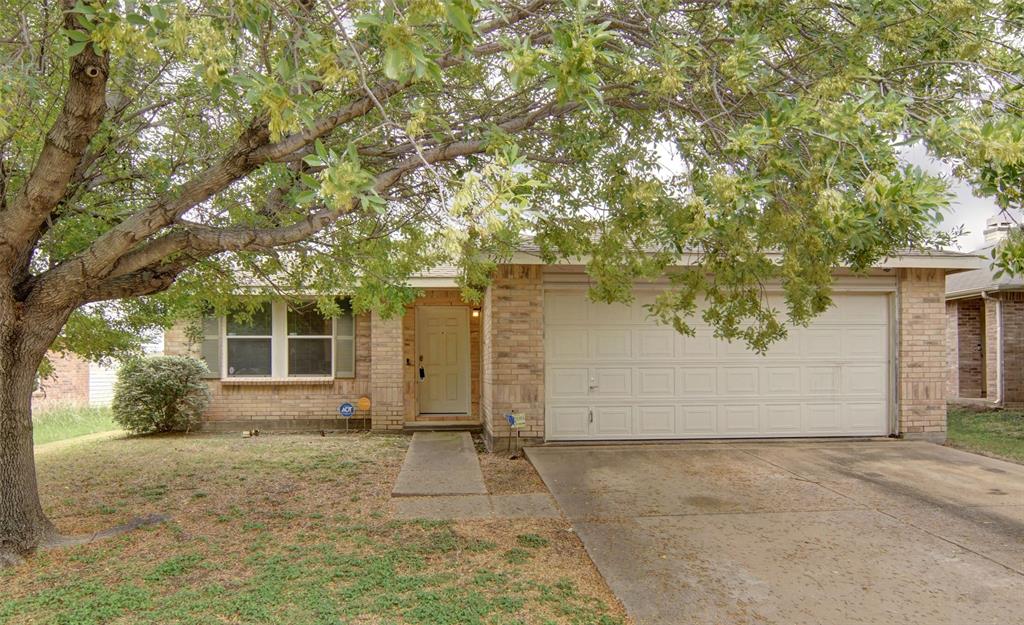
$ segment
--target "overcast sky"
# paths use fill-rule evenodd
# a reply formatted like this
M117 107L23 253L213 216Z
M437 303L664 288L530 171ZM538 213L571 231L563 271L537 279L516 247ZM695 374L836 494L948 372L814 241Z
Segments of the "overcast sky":
M942 175L952 180L950 190L954 195L943 225L943 229L950 229L960 225L965 226L965 233L959 241L958 250L963 251L972 251L984 245L983 231L987 219L997 214L999 209L991 198L975 196L967 183L961 180L952 178L950 168L944 164L931 158L920 143L904 152L907 161L916 165L928 172Z

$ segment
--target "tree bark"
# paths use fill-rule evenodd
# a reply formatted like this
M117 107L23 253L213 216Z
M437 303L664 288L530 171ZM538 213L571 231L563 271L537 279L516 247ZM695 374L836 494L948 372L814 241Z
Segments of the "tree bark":
M10 296L0 297L0 565L15 562L34 551L39 545L56 536L56 530L44 513L39 499L34 458L31 400L38 368L47 350L71 312L37 310L28 315L26 305Z

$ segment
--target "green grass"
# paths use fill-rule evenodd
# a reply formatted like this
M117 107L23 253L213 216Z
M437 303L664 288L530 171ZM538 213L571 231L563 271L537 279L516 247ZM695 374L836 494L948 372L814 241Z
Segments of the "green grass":
M108 407L58 407L33 415L33 431L34 441L36 445L67 439L103 431L116 430L121 428L113 421L112 413Z
M1024 412L1009 410L979 410L962 407L950 407L948 414L948 445L974 452L997 457L1024 464Z
M405 438L361 433L339 436L271 435L245 439L232 435L163 435L89 442L52 451L39 458L38 471L44 507L63 533L93 532L148 513L170 514L171 521L101 542L39 553L16 568L0 569L0 625L45 624L177 624L238 623L248 625L623 625L622 612L578 542L560 520L409 521L392 518L390 490L408 444Z

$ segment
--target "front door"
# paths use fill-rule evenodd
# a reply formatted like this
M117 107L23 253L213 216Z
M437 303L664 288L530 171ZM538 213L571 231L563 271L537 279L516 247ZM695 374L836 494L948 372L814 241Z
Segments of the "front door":
M470 410L470 378L469 319L467 307L423 306L416 309L417 329L417 364L419 412L423 414L439 414L468 415Z

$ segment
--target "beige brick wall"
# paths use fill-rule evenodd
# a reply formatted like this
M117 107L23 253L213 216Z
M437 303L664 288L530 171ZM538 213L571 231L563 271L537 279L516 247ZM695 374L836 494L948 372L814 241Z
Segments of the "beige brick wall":
M401 317L386 319L375 313L371 313L371 333L372 337L370 355L371 359L370 370L372 405L372 426L374 430L400 430L404 427L403 386L403 337Z
M932 440L944 440L946 428L946 412L945 391L948 377L946 362L946 313L944 301L945 281L944 271L937 269L900 269L899 274L899 304L900 308L898 385L899 391L899 405L898 412L900 433L910 438L924 438Z
M1000 326L1002 322L1000 318L1000 302L989 298L977 300L983 316L984 347L983 362L985 370L984 386L986 398L998 398L1000 394L1000 381L1003 375L1000 359Z
M538 265L500 265L486 294L483 316L483 370L482 407L485 435L492 445L500 448L511 433L504 415L514 412L524 415L528 425L519 433L523 439L544 438L544 345L542 267Z
M959 368L958 325L959 321L957 301L947 301L946 309L947 380L946 391L948 398L959 398Z
M88 362L72 354L63 355L55 352L51 352L46 355L53 368L53 373L48 377L40 380L39 386L32 396L31 405L34 412L43 412L60 406L83 406L89 403L89 366Z
M229 423L235 425L252 422L252 427L271 426L304 429L319 429L338 425L330 422L338 418L337 407L344 402L355 403L362 395L372 398L370 381L371 367L371 323L368 314L356 317L356 361L354 378L338 378L330 383L304 383L298 380L272 383L254 380L241 383L226 383L216 380L208 380L213 397L204 419L212 430ZM199 345L189 343L183 322L164 333L164 353L168 355L199 355ZM364 419L370 416L357 411L354 419Z

